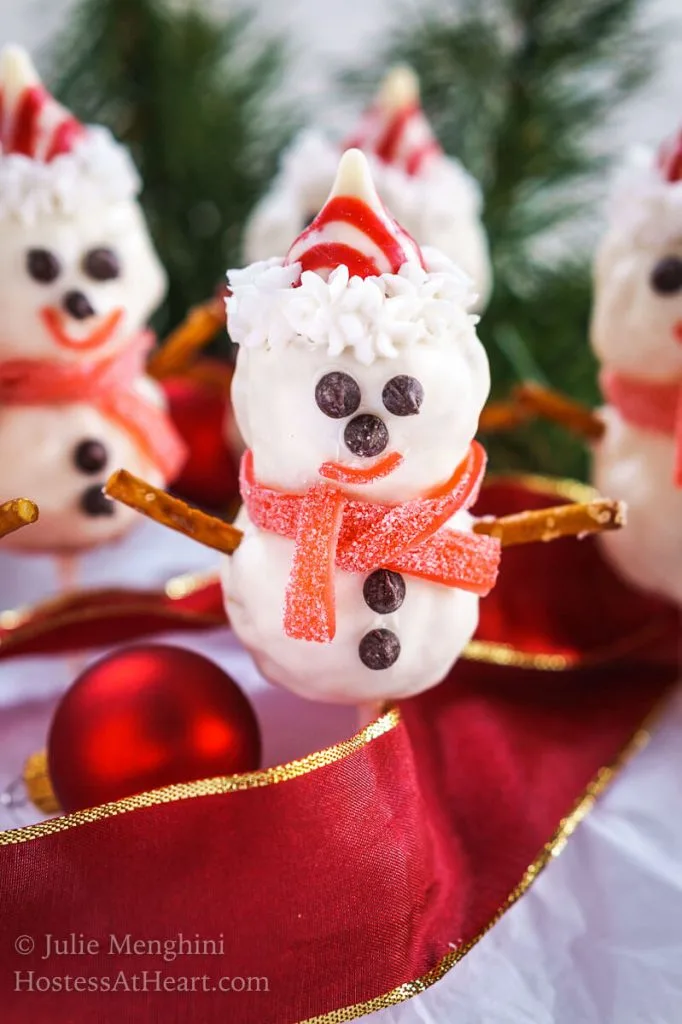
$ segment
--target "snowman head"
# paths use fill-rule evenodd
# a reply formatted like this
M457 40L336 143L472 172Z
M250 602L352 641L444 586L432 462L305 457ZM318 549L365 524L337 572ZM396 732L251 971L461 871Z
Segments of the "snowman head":
M639 149L632 154L628 164L616 179L611 198L608 227L599 247L595 264L595 293L591 332L592 347L606 368L631 376L663 381L682 379L682 138L681 134L673 142L664 144L657 154Z
M3 322L0 334L0 360L29 359L72 361L101 359L125 345L131 334L141 329L165 293L166 281L136 198L140 183L128 154L104 128L83 126L48 94L24 50L9 46L0 55L0 300Z
M489 372L486 354L475 333L476 318L467 311L468 283L459 270L439 252L420 248L387 212L374 187L367 159L356 149L343 154L331 194L319 214L294 242L285 259L272 259L229 274L230 295L227 304L231 337L240 345L233 387L233 403L239 427L254 456L255 471L262 483L298 493L322 479L331 479L348 492L371 501L401 501L424 494L447 481L467 451L489 391Z
M479 186L458 161L444 155L420 106L418 79L411 69L399 65L388 73L375 98L346 145L360 149L366 154L377 189L388 209L420 244L437 248L472 278L477 309L483 308L490 292L491 274L487 242L481 219L481 198ZM286 250L291 240L310 223L327 195L334 178L340 150L318 133L306 131L295 140L271 189L252 214L245 234L245 256L248 261L259 261Z

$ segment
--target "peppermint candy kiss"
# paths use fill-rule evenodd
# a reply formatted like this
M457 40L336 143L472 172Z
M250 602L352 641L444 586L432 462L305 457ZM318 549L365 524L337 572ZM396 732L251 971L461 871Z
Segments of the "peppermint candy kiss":
M7 46L0 56L0 142L4 156L18 154L39 162L48 163L58 156L70 152L85 133L85 128L76 118L52 97L42 83L27 53L19 47Z
M366 154L374 156L381 162L401 170L409 176L419 175L443 152L421 107L418 78L412 69L402 64L392 68L386 76L374 102L364 115L356 132L347 142L347 146L361 148Z
M293 243L285 259L285 265L300 264L302 271L314 271L325 279L340 265L346 265L351 276L363 278L389 273L396 274L402 265L409 263L424 267L422 255L416 243L387 212L375 188L366 157L356 148L343 153L329 198L318 215Z

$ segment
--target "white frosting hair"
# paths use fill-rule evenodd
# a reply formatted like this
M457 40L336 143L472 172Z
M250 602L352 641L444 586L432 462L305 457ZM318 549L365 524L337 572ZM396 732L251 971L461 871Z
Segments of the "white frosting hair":
M647 247L663 244L668 240L682 236L682 181L672 182L666 180L660 168L655 150L640 146L630 150L623 165L615 174L607 204L607 228L609 239L612 243L624 243Z
M104 127L84 126L45 89L28 53L22 47L7 45L0 52L0 219L12 218L26 224L33 224L52 215L82 213L94 205L106 205L135 197L140 190L141 182L128 153Z
M59 212L67 216L99 204L109 204L135 197L140 192L141 180L128 152L104 127L90 126L70 152L57 156L47 164L19 154L0 155L0 219L13 218L29 224L37 223L42 218Z
M472 297L470 279L437 250L422 248L427 270L414 263L405 262L396 274L386 273L365 278L350 276L345 264L336 268L326 281L312 270L301 273L300 263L285 266L283 259L273 259L229 272L230 295L226 303L231 339L247 348L264 347L280 348L289 344L326 348L331 357L349 349L361 364L369 365L378 357L396 357L400 349L417 344L456 344L463 336L471 337L478 318L467 311Z
M246 348L264 347L278 349L291 344L325 348L331 358L349 350L361 364L369 365L378 357L396 357L400 349L419 344L448 344L473 335L476 319L467 312L474 298L471 280L440 251L419 247L392 217L377 192L366 155L356 149L348 149L341 158L329 197L314 221L292 242L286 257L267 260L228 273L230 292L226 305L231 338Z

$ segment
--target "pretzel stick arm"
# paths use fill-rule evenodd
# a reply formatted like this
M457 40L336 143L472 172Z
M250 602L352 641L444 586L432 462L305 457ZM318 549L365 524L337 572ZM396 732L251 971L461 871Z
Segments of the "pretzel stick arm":
M190 310L185 320L166 339L161 348L152 355L147 368L149 374L159 380L181 373L191 365L199 354L225 325L225 316L224 299L214 298Z
M505 432L513 429L531 420L534 416L533 411L525 407L522 402L513 399L508 401L489 402L484 408L479 419L479 431L486 433Z
M227 554L233 553L241 542L242 532L235 527L188 504L149 484L125 470L119 470L110 477L103 492L111 498L123 503L164 526L189 537L206 546Z
M494 519L485 518L476 522L473 528L474 532L499 538L502 547L541 541L545 542L569 536L581 536L593 533L619 529L625 525L626 519L625 507L623 503L603 499L585 503L578 503L520 513Z
M24 498L9 500L0 506L0 538L35 522L39 516L38 506L33 502Z
M527 382L514 389L514 399L529 414L534 414L564 427L573 433L588 440L598 440L604 435L605 423L601 417L586 406L539 384L532 382Z

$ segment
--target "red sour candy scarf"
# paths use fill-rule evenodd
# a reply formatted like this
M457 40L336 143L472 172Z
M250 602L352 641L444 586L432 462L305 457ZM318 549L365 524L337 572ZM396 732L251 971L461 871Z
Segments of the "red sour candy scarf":
M52 362L47 360L11 360L0 362L0 403L4 405L61 405L79 402L92 404L107 418L119 424L133 439L139 448L161 472L166 481L174 481L186 458L185 446L164 409L138 393L134 383L143 375L146 354L153 343L153 335L149 332L141 332L128 341L122 351L103 360L75 363Z
M600 375L600 385L605 398L621 415L625 421L634 426L672 437L675 441L675 453L674 482L676 487L682 487L682 383L658 383L635 378L613 372L603 371Z
M442 528L455 512L470 507L476 499L485 470L486 454L478 442L472 442L467 456L447 484L434 495L391 506L347 498L343 491L327 483L316 484L303 495L286 493L264 486L255 480L252 451L247 451L242 458L240 481L241 495L254 526L294 540L294 556L285 598L284 629L289 637L324 643L334 639L335 630L334 567L347 572L364 574L383 568L485 596L495 585L500 559L500 545L498 539Z

